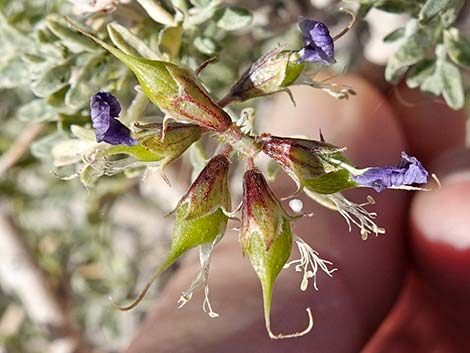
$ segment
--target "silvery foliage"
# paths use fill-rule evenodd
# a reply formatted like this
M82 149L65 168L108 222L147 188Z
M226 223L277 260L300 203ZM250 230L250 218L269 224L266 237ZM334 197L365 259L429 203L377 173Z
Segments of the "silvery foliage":
M464 82L464 73L470 69L470 37L459 28L459 14L461 19L465 20L463 11L465 4L465 0L420 0L416 1L396 0L360 0L359 14L364 17L371 8L375 8L392 13L409 15L409 19L405 26L395 30L384 38L385 42L399 42L398 48L389 59L386 68L385 76L388 82L396 83L405 78L408 87L415 88L419 87L421 91L438 96L442 95L448 105L455 110L463 108L465 104L465 92L469 89L468 82Z

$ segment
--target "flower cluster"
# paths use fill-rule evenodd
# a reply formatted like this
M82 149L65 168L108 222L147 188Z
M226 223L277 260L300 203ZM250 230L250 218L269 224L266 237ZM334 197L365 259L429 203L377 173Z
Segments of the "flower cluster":
M165 166L183 154L186 149L207 131L225 145L221 152L210 159L194 181L173 212L176 218L169 255L157 269L145 288L134 302L119 309L130 310L140 302L155 279L184 253L192 248L200 247L201 268L189 288L180 298L180 305L187 303L196 289L204 287L205 297L203 308L212 317L217 317L210 304L207 282L212 251L222 238L229 218L235 218L240 210L240 241L243 254L247 256L261 283L263 295L266 327L271 339L296 337L307 333L312 327L312 316L308 307L309 323L305 331L289 334L273 334L270 324L270 310L273 287L280 271L291 264L304 273L300 288L305 291L311 278L316 289L316 275L320 269L330 276L334 270L329 261L321 259L318 253L293 233L292 223L300 214L290 215L270 188L262 172L255 166L255 157L262 152L276 162L297 184L299 192L304 192L322 204L338 211L349 222L358 226L364 239L370 233L379 234L385 231L374 223L375 214L367 211L364 206L373 203L371 198L367 204L356 204L346 199L340 192L350 188L371 187L378 191L397 188L410 189L416 184L425 184L428 179L428 173L417 159L402 152L402 159L396 167L373 167L358 169L344 154L345 149L323 141L273 136L266 134L257 135L234 122L223 106L237 100L244 100L282 90L294 82L308 63L327 65L334 63L334 41L324 23L302 18L300 26L303 36L304 47L296 51L274 50L256 61L232 87L227 96L217 103L199 80L197 74L188 69L166 61L148 60L129 55L87 33L83 32L129 67L135 74L145 95L166 115L163 123L133 125L134 132L117 119L121 110L118 100L109 92L100 91L90 99L92 125L96 135L96 144L87 155L90 160L86 166L105 174L111 174L135 165L152 166L156 163L161 166ZM243 200L240 208L232 212L229 186L229 169L235 156L245 161L246 169L243 178ZM287 263L294 241L298 247L302 258ZM129 155L123 159L107 159L118 154Z

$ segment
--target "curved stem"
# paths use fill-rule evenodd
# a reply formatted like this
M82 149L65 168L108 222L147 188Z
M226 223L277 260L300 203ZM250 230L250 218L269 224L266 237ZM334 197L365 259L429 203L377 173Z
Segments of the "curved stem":
M113 306L117 309L121 311L128 311L136 307L144 298L152 285L161 273L167 269L175 260L174 256L170 255L163 264L158 267L153 274L146 284L143 290L139 294L135 300L130 304L126 306L120 306L113 300L111 296L109 298Z
M351 19L348 25L340 32L333 36L333 41L335 41L337 40L346 34L352 27L355 23L357 19L356 14L352 11L348 9L342 8L340 8L340 12L346 13L347 14L351 16Z

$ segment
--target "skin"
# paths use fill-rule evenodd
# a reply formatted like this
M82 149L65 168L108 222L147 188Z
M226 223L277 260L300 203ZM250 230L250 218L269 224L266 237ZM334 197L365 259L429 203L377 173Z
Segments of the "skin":
M163 291L126 352L131 353L220 353L244 352L257 353L311 352L320 353L409 353L433 352L448 353L470 351L470 339L466 338L470 324L470 275L468 270L470 263L470 165L470 153L464 150L464 114L450 111L439 101L399 87L400 95L384 96L362 78L347 75L340 80L355 89L358 95L347 101L337 101L318 90L303 88L292 90L298 106L293 108L286 95L277 95L269 108L260 109L257 114L262 130L285 136L302 134L317 139L320 127L327 141L348 148L346 155L360 167L396 165L402 149L424 161L427 168L441 177L442 190L416 193L388 190L378 194L371 188L346 192L350 199L359 203L368 195L374 195L377 204L368 207L378 213L377 224L387 229L387 234L362 242L356 227L349 234L347 226L339 214L324 208L302 196L305 212L314 211L314 217L305 217L295 222L295 232L319 252L321 257L332 261L338 269L332 279L322 274L318 277L319 292L310 284L306 293L299 290L301 275L291 268L281 272L274 290L271 322L274 333L289 333L303 330L307 324L305 308L310 307L314 316L314 329L302 338L274 341L268 338L264 325L260 284L246 257L242 258L236 232L229 232L215 250L209 278L212 307L222 316L212 320L201 310L202 296L200 292L182 309L176 309L176 300L189 283L200 265L196 253L190 254ZM282 175L272 188L279 197L290 195L295 185Z

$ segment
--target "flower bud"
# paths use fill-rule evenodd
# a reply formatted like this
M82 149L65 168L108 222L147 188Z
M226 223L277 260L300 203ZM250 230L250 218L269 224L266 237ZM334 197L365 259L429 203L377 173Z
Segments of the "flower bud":
M143 130L135 134L139 146L144 147L138 156L141 161L153 161L156 157L161 163L161 169L170 163L181 156L189 147L201 137L202 130L199 126L191 124L172 123L165 127L160 123L154 123L145 125L135 124L136 127ZM165 128L164 137L162 136Z
M228 211L230 207L230 195L228 187L228 180L229 160L223 155L218 155L212 158L191 186L189 190L183 198L179 202L176 209L180 209L186 206L187 210L183 220L189 220L196 219L211 213L220 208L225 211Z
M220 101L224 105L234 101L242 101L261 96L273 94L280 91L286 91L288 86L292 84L300 75L304 67L303 63L298 63L298 56L296 52L282 50L281 47L269 52L261 57L246 70L241 77L231 88L227 95Z
M250 238L253 233L257 233L264 243L264 250L268 251L272 244L280 235L283 231L285 221L291 218L284 210L279 201L269 188L263 174L257 170L250 170L245 173L243 183L242 223L240 233L240 238L242 245L243 253L245 254L250 245Z
M193 123L210 130L221 132L225 131L232 123L229 115L218 105L212 99L207 91L199 82L192 72L169 62L135 57L127 54L115 47L107 43L80 29L76 28L83 34L92 39L116 57L130 69L135 75L146 96L166 114L170 117L178 121Z
M266 328L271 338L276 339L300 336L311 330L311 317L310 308L308 310L310 321L309 327L302 332L286 335L273 335L270 325L270 313L273 287L275 280L290 256L293 236L291 222L292 218L287 214L274 194L269 188L265 179L261 172L257 170L250 170L245 173L243 180L243 190L242 221L240 233L240 238L244 254L248 254L251 264L259 278L262 287L265 317Z
M120 310L130 310L141 301L156 278L188 250L197 246L201 246L201 252L204 256L204 263L200 272L196 275L189 291L184 294L182 298L183 304L189 300L194 290L207 284L207 276L211 252L214 246L224 234L228 218L226 212L230 206L230 196L228 186L228 179L229 161L225 156L219 155L211 159L190 187L173 212L176 216L169 256L156 270L151 279L135 301L126 307L119 307ZM210 310L210 315L217 315Z
M318 193L327 194L338 192L358 185L351 177L350 172L343 166L352 164L341 154L344 149L325 142L305 139L276 137L272 136L260 138L260 141L263 145L263 152L279 163L281 167L296 183L299 189L304 187Z
M192 72L186 69L173 65L168 67L168 71L178 86L178 94L171 97L167 110L162 109L166 113L176 120L194 123L212 131L223 132L227 130L232 124L231 118L218 104L214 102L205 88L201 85L199 81Z

